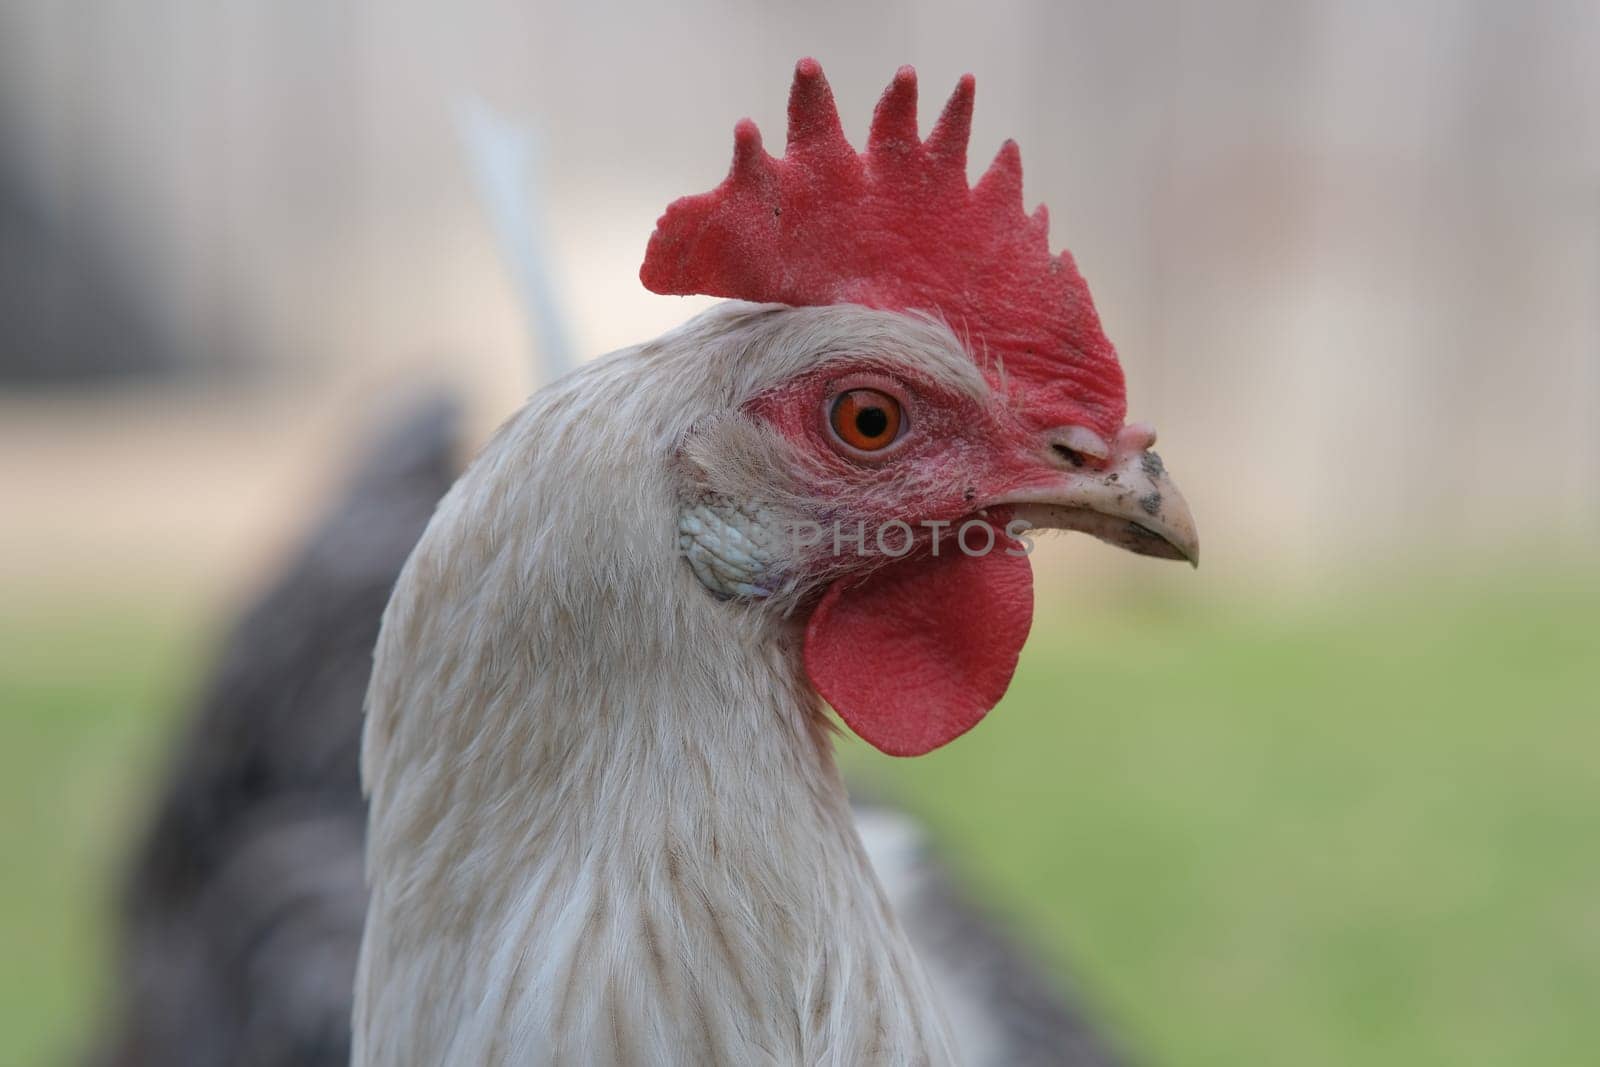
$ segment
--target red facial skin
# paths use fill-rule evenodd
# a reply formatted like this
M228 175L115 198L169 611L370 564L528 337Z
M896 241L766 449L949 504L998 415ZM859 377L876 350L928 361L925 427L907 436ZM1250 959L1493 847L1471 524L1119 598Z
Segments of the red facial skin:
M915 527L925 521L957 523L990 503L1022 489L1048 485L1058 474L1045 459L1049 446L1000 399L984 404L952 392L927 377L840 362L799 377L749 403L748 412L773 426L812 460L804 488L821 501L846 498L852 503L846 518L874 524L899 519ZM877 389L900 401L904 426L898 440L878 453L860 453L839 442L828 425L827 412L835 396L855 388Z

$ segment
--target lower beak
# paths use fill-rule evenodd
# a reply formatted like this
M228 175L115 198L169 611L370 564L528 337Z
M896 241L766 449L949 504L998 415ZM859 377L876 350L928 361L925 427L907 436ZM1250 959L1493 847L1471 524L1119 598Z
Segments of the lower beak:
M1160 456L1146 447L1121 448L1102 465L1062 471L1058 483L1015 493L996 503L1011 506L1014 517L1036 528L1080 531L1138 554L1199 564L1199 542L1194 519L1183 497L1168 475Z

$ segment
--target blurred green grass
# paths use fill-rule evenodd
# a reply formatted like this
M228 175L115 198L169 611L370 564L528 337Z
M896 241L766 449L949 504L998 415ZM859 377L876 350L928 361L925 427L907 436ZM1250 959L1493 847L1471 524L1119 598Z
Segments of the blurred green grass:
M971 879L1034 933L1047 958L1070 965L1090 998L1141 1061L1173 1065L1498 1065L1577 1065L1600 1061L1600 584L1506 576L1476 585L1424 581L1362 590L1300 608L1133 601L1132 608L1049 621L1031 641L1008 699L963 742L921 760L873 766L889 790L928 818Z
M0 899L0 1065L55 1064L86 1049L99 1004L120 864L144 825L149 797L203 654L201 615L191 598L149 597L94 602L73 596L60 600L29 592L0 600Z
M960 744L918 761L887 761L848 743L847 760L928 819L975 886L1029 931L1047 960L1070 966L1085 995L1139 1060L1162 1065L1574 1065L1594 1062L1600 1035L1600 681L1600 578L1499 574L1467 583L1410 578L1278 604L1099 596L1077 616L1041 616L1008 700ZM0 606L0 882L0 1063L39 1063L83 1043L99 993L113 876L210 641L193 597L39 610L41 600L12 598Z

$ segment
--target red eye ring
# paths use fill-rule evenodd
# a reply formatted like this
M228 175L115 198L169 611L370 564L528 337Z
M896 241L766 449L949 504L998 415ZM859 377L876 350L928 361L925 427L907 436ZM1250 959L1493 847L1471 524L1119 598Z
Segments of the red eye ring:
M899 439L905 423L903 408L899 400L882 390L860 386L840 393L829 405L828 424L837 441L851 450L868 454L882 451Z

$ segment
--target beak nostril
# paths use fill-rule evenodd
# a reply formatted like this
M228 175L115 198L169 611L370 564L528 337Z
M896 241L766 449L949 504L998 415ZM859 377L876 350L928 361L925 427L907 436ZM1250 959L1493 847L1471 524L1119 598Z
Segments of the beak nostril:
M1078 468L1103 462L1110 456L1111 450L1100 436L1083 426L1068 426L1050 434L1049 438L1052 450L1055 456Z
M1082 453L1058 443L1053 443L1052 448L1056 455L1067 461L1075 468L1081 468L1089 462L1088 458Z

